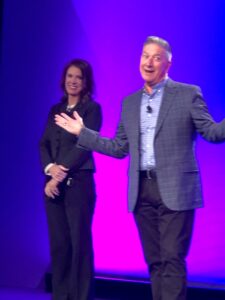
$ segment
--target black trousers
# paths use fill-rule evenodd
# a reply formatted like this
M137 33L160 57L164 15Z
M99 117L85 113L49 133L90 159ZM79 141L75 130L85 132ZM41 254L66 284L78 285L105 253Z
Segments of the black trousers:
M163 203L159 191L156 177L150 179L140 177L140 185L138 202L134 212L135 219L139 233L144 253L145 259L148 265L152 284L152 294L154 300L186 300L186 258L190 244L192 234L194 219L194 210L182 211L175 211L168 209Z
M60 196L54 199L46 198L46 208L48 225L50 242L50 246L52 265L52 274L53 300L89 300L93 299L93 277L94 273L93 258L92 233L91 229L94 210L96 197L95 190L95 185L92 172L86 171L81 171L74 175L70 187L63 183L60 188Z

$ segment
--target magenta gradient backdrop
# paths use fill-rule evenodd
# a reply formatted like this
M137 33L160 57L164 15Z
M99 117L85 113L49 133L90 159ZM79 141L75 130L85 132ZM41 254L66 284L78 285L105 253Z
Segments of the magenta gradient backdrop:
M50 106L59 100L60 94L58 86L62 68L67 61L74 57L81 57L90 61L94 70L96 81L96 98L102 106L104 118L102 135L113 136L118 122L123 97L141 87L143 83L139 74L139 59L143 42L148 35L157 35L165 38L171 43L174 56L170 75L172 79L200 85L213 116L219 121L225 116L225 82L224 75L225 67L224 10L224 0L210 0L204 3L199 0L181 1L119 0L88 0L76 1L68 0L48 1L8 0L4 2L2 39L1 96L2 113L0 130L2 139L1 152L2 181L0 221L1 252L0 259L0 285L29 286L36 286L48 269L49 261L49 251L46 221L42 197L42 181L38 153L38 143ZM135 278L147 278L147 272L132 214L127 213L127 171L128 159L118 160L95 154L97 167L96 180L98 197L93 227L96 273L111 276L121 276ZM197 211L192 247L188 258L189 276L190 280L225 285L225 206L224 171L225 167L224 144L212 145L199 138L197 145L197 152L201 169L206 208Z

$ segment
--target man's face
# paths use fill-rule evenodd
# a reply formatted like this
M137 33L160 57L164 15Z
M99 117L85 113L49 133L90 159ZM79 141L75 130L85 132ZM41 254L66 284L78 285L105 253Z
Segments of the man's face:
M164 79L168 71L171 64L172 63L168 61L166 50L157 44L153 43L149 43L151 44L146 44L143 48L143 49L140 62L140 71L141 75L147 86L152 87Z

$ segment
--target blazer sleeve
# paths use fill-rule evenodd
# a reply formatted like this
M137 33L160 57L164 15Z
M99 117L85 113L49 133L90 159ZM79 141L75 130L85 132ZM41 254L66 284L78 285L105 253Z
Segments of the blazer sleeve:
M100 153L117 158L122 158L126 157L129 153L129 145L127 136L123 123L123 119L121 116L121 119L117 128L117 130L114 138L109 138L100 136L98 132L96 132L85 126L82 130L78 138L78 146L88 150L93 150Z
M61 164L66 167L73 171L78 169L89 159L91 154L88 150L77 147L77 142L72 149L70 151L64 158ZM101 108L99 104L95 102L90 102L90 104L88 108L83 117L84 124L90 128L95 131L99 131L101 127L102 123L102 113Z
M192 103L191 111L192 119L195 125L196 130L201 134L203 138L210 142L217 143L224 142L225 140L225 119L224 119L220 122L215 122L208 110L208 108L203 98L200 89L201 88L195 87L195 92Z

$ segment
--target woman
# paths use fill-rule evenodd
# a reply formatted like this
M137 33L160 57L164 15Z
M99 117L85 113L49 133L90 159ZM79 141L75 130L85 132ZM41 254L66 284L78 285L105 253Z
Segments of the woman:
M92 96L94 87L92 69L88 62L80 59L76 59L67 64L63 72L61 84L64 94L60 103L54 105L50 111L46 128L40 142L40 150L42 166L46 176L45 192L47 217L49 230L52 265L52 272L53 300L86 300L93 299L92 280L93 282L93 253L91 227L95 204L96 199L94 177L93 175L95 170L94 161L91 152L76 147L76 137L55 125L54 116L62 112L72 116L74 111L77 111L82 117L86 126L98 131L100 130L102 120L101 107L93 100Z

